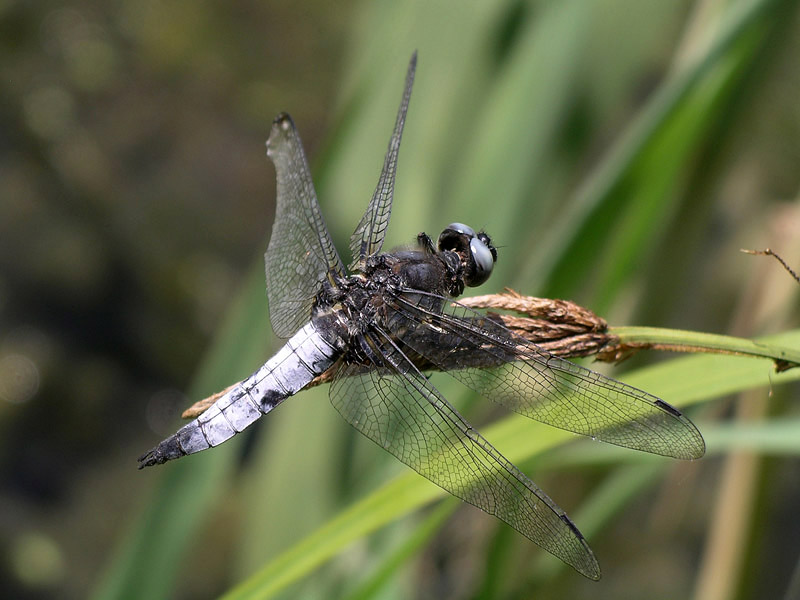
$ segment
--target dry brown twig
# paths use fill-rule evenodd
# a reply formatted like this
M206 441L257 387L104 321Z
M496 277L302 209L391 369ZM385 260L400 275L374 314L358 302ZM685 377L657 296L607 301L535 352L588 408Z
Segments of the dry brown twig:
M800 278L794 270L786 263L782 257L770 248L767 248L763 250L740 249L741 252L752 255L771 256L778 260L785 270L800 284Z

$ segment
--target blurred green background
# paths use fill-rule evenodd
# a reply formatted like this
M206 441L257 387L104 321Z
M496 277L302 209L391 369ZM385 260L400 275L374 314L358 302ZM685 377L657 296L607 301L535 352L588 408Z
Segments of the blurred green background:
M524 420L524 441L503 443L504 414L443 381L446 394L571 515L591 543L605 573L600 584L587 581L499 522L456 502L429 502L438 492L346 426L327 402L325 388L302 393L228 445L163 467L136 472L136 457L177 428L183 407L249 374L278 347L267 318L262 259L274 213L274 172L263 147L273 116L284 109L294 116L312 164L323 213L342 253L377 181L411 51L419 50L419 65L401 152L388 248L457 220L488 231L501 252L496 272L480 294L511 286L526 294L574 299L618 325L636 324L756 336L797 328L797 284L769 258L742 255L738 249L772 247L797 267L800 262L800 13L789 0L698 1L294 2L157 1L56 3L3 0L0 11L0 596L11 598L151 598L264 597L273 591L286 598L767 598L797 590L800 529L800 414L796 385L783 385L767 361L682 362L648 353L607 371L680 405L697 404L691 414L708 438L709 455L691 464L611 450ZM711 384L748 369L758 387L738 400ZM641 368L655 361L667 369L662 388Z

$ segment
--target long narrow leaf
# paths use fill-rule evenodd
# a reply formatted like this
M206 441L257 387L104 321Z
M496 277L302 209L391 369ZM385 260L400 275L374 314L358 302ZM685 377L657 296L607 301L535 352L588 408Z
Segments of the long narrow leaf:
M226 600L240 600L254 598L268 598L325 562L356 540L395 519L402 517L445 493L416 474L411 472L398 477L348 508L312 534L268 564L247 580L226 594ZM771 375L771 367L768 362L738 357L701 355L679 359L631 373L624 378L626 382L650 390L679 407L760 386L776 385L800 379L800 369ZM516 414L486 429L485 434L512 462L521 462L578 436L568 432L538 425ZM800 330L770 337L763 342L800 349ZM611 451L631 452L612 448Z

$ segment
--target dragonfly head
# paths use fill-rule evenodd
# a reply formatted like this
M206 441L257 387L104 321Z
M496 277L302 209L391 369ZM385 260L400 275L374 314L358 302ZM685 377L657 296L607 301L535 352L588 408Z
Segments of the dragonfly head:
M452 223L443 230L438 239L438 251L452 251L457 253L461 258L464 268L464 282L467 286L476 287L486 282L491 274L494 263L497 258L497 252L486 232L476 232L470 227L461 223Z

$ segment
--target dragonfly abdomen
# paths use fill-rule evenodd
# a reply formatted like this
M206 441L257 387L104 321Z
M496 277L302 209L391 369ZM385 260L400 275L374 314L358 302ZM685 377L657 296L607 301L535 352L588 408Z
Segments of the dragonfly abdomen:
M317 376L328 370L340 352L321 336L313 322L309 322L296 333L276 354L249 377L235 385L202 414L139 458L139 468L162 463L219 445L243 430L263 415L269 412L284 400L300 391Z

